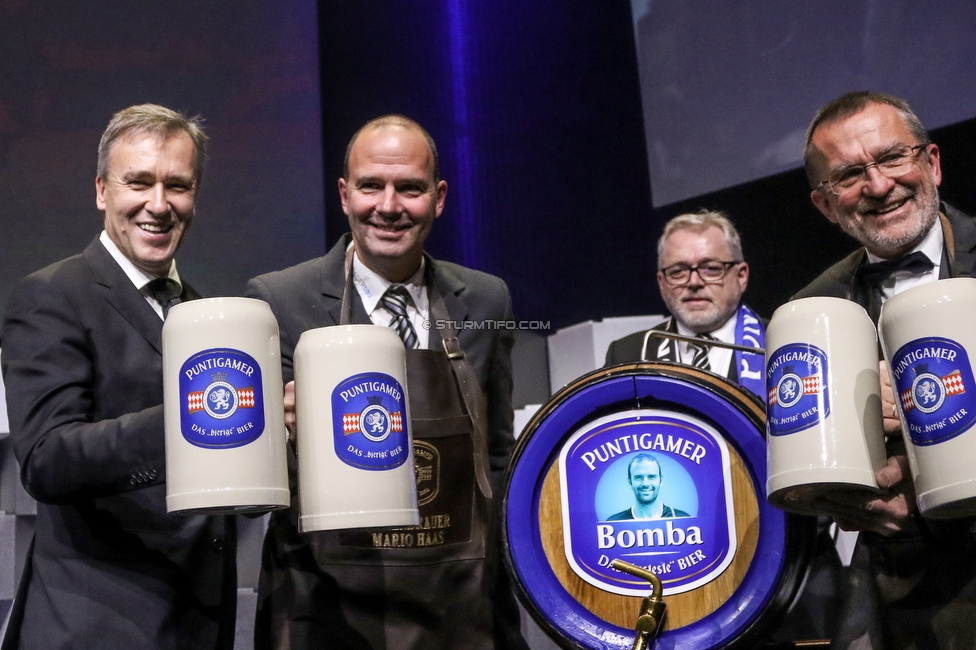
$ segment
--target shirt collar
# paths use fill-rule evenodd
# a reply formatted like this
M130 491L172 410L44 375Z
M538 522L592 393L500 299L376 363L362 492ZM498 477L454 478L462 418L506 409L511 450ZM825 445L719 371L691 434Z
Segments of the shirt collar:
M360 296L367 314L371 314L379 305L380 300L388 288L394 284L401 284L406 288L418 310L424 311L426 304L426 294L423 282L425 267L425 259L422 258L420 266L414 274L404 282L396 283L391 282L370 269L359 259L358 254L354 251L352 270L354 284Z
M110 238L104 229L99 236L99 240L112 257L121 268L136 288L142 291L148 283L156 278L139 268L127 257L124 254ZM182 285L176 267L175 260L172 260L167 278L168 277L178 283L182 290Z

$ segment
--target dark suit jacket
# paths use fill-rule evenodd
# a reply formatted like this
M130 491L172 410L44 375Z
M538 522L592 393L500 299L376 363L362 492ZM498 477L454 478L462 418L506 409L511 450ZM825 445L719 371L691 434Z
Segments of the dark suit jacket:
M235 527L229 518L172 516L166 515L161 339L162 321L97 238L84 252L32 274L16 286L8 304L2 331L2 359L12 443L26 490L39 502L34 542L15 606L24 621L12 620L6 643L19 631L20 648L232 648L236 602ZM200 297L184 284L184 299Z
M245 290L246 296L269 302L278 321L281 342L283 374L285 383L293 379L293 353L300 336L306 330L339 324L341 301L345 284L344 271L345 250L351 238L347 233L326 255L284 270L263 275L249 281ZM513 331L504 329L460 329L458 337L466 358L475 370L487 401L489 449L493 473L504 471L514 443L513 428L511 351L514 340ZM426 262L431 270L434 284L442 296L451 319L455 321L514 320L508 286L499 278L454 264L426 257ZM371 323L356 291L354 295L353 320L358 323ZM431 328L429 349L440 349L440 334Z
M886 539L871 533L861 533L851 565L840 624L832 648L869 648L906 647L910 640L925 648L946 649L976 647L976 628L971 617L976 608L976 519L928 520L916 517L919 528ZM942 225L945 242L940 278L972 276L976 273L976 220L944 203ZM825 296L851 299L868 309L869 296L865 290L856 286L855 275L858 267L867 262L866 250L861 248L832 266L797 294L795 298ZM889 454L905 453L902 438L889 438ZM871 638L870 645L861 645L864 634Z

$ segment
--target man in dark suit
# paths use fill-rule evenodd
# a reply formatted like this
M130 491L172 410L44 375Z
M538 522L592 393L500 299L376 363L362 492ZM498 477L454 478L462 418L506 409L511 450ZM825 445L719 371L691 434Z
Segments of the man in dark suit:
M396 531L399 535L367 535L340 531L299 534L297 498L290 511L273 514L264 550L255 637L257 648L479 649L525 647L518 633L518 615L501 567L496 511L501 498L502 478L513 444L511 331L488 323L513 320L509 291L501 279L427 256L422 248L435 218L442 213L448 185L440 176L435 143L420 125L404 116L390 115L368 122L351 138L338 191L352 231L324 256L250 281L246 294L269 302L278 320L286 391L286 424L295 427L293 353L304 330L356 322L395 327L407 349L407 389L419 483L421 527ZM396 549L386 544L391 537L406 541Z
M812 186L811 199L828 220L835 223L864 246L831 267L795 296L837 296L860 303L876 321L882 302L907 288L944 278L972 275L976 270L976 220L940 202L941 164L939 150L907 103L889 95L859 92L846 94L822 107L806 132L805 167ZM920 518L887 368L882 361L882 407L890 461L875 477L886 493L878 498L843 497L822 503L822 514L832 517L843 529L861 531L853 559L844 614L832 648L976 648L976 522L970 519L935 521Z
M703 210L697 213L680 215L667 222L657 247L658 261L657 283L662 297L673 316L651 330L635 333L611 343L606 356L606 365L643 361L670 361L698 367L726 377L760 397L765 392L763 355L708 344L709 340L760 348L765 344L765 329L762 320L740 300L748 285L749 268L743 257L740 237L731 221L721 212ZM661 331L702 339L701 343L654 335Z
M12 442L26 490L38 501L35 532L3 648L151 648L172 649L233 648L236 601L235 527L227 517L169 516L166 512L161 333L164 314L177 301L200 297L178 275L173 258L191 222L205 160L206 140L198 121L154 104L124 108L112 118L99 144L95 203L104 214L104 231L82 253L36 272L17 285L8 304L2 331L2 361Z

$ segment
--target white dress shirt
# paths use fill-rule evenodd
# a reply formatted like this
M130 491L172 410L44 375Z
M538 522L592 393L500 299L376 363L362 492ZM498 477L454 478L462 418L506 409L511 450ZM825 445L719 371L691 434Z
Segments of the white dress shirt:
M148 291L146 287L155 277L138 268L130 259L126 257L110 238L104 229L99 236L99 240L113 258L119 265L136 288L140 291L162 321L164 319L162 307ZM176 269L175 259L171 261L168 277L173 280L179 285L182 293L182 284Z
M424 259L418 269L412 276L402 283L392 283L365 266L358 258L358 254L354 253L352 268L353 283L373 324L389 327L395 316L385 308L380 301L387 289L394 284L401 284L407 289L410 299L407 303L407 315L416 332L419 349L428 349L429 331L424 325L429 321L429 302L426 288L423 283L425 266Z
M907 289L927 283L937 281L939 277L944 240L940 221L937 220L935 224L920 244L909 253L920 251L927 256L934 265L932 269L921 274L903 270L894 273L880 285L882 303L893 296ZM873 263L880 262L884 260L868 252L868 262Z

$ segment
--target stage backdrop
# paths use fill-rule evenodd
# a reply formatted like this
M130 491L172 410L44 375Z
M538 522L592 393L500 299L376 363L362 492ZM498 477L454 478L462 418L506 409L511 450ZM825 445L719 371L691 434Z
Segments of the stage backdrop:
M197 220L179 257L181 271L207 294L235 294L249 277L319 255L348 228L335 187L348 137L366 120L386 112L403 112L427 126L440 145L444 176L450 184L446 210L429 239L434 255L500 275L511 286L517 317L547 322L554 328L589 319L664 311L654 279L656 239L667 217L705 207L727 209L740 228L754 277L745 298L765 316L854 244L824 220L808 201L809 189L797 168L653 209L644 120L631 3L627 0L502 0L322 1L288 0L283 2L170 0L151 4L104 0L94 3L5 1L0 12L0 309L14 281L53 261L80 251L100 231L101 216L94 207L95 146L112 112L135 102L153 101L205 115L213 143ZM970 120L934 131L944 152L945 192L964 207L976 194L974 123ZM735 107L772 125L799 92L810 110L848 88L844 76L815 91L801 77L779 81L774 92L752 89ZM945 33L936 47L908 49L918 53L899 84L877 88L901 94L910 80L945 76L972 46ZM744 78L768 73L753 53L732 71ZM772 2L760 19L790 21L787 10ZM743 52L766 46L743 32ZM722 141L704 125L701 134L712 144ZM643 20L665 9L653 2ZM755 141L749 155L759 155L765 145ZM719 66L722 48L706 61ZM945 95L939 103L958 104L957 97Z
M648 145L648 156L655 206L664 205L801 166L805 130L813 114L825 101L850 90L882 90L908 100L929 130L976 117L976 84L972 83L972 64L976 57L976 2L923 3L912 0L856 0L783 3L776 0L683 0L679 2L631 0Z
M81 251L101 230L102 216L95 206L96 145L112 113L131 104L151 102L203 116L211 142L211 155L199 198L196 219L177 258L179 271L204 295L237 295L248 277L323 253L325 245L321 164L321 133L315 2L311 0L285 0L273 3L230 0L141 2L102 0L97 2L8 0L0 4L0 305L5 305L13 282L50 263Z

